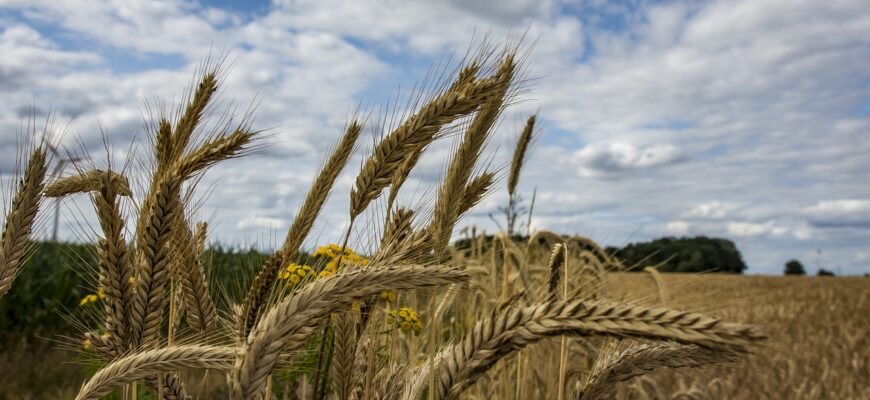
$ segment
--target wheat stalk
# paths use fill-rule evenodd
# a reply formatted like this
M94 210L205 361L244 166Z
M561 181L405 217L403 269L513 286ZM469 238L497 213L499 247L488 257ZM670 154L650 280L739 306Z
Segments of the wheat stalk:
M26 257L29 239L38 210L44 184L45 175L47 170L45 145L40 145L34 149L29 158L26 166L24 175L18 183L15 195L7 214L3 231L0 235L0 299L6 294L19 271L23 267Z
M574 300L570 301L550 301L527 307L508 307L493 317L478 322L463 341L444 350L437 356L435 393L437 399L454 399L472 384L499 360L513 352L544 338L557 335L600 336L670 340L685 344L692 344L708 348L735 351L744 351L751 345L766 338L751 326L724 322L698 314L655 308L638 307L603 301ZM416 381L409 385L405 395L406 399L415 398L425 386L429 370L416 374Z
M500 87L498 80L489 78L470 83L462 90L445 92L425 105L415 114L388 135L376 145L371 156L367 159L357 177L354 188L351 193L350 210L351 219L360 214L370 202L380 196L383 189L391 183L394 175L410 153L423 144L429 142L441 127L461 116L472 112L495 91Z
M137 230L137 246L140 256L136 279L137 288L134 294L130 316L130 343L129 348L134 349L140 346L150 346L158 341L162 319L164 299L164 289L166 284L169 255L166 246L170 239L172 221L182 210L179 194L182 180L177 173L167 173L157 179L145 203L146 207L140 217L140 225Z
M441 285L463 281L468 277L465 273L448 267L434 266L405 266L376 269L371 267L364 270L359 269L313 282L271 307L247 337L234 363L231 379L233 397L237 399L254 399L262 392L267 378L273 371L282 351L291 352L303 346L306 338L318 328L325 316L349 306L352 301L366 298L386 290L399 290Z
M491 79L495 83L494 88L482 102L480 110L472 121L465 133L462 142L456 151L447 170L447 174L438 192L433 217L430 226L433 236L434 248L437 254L442 254L446 248L458 216L467 183L494 125L504 106L506 96L511 85L516 67L513 53L508 53L505 57L496 73Z
M187 320L192 330L204 336L209 329L215 326L217 322L217 314L210 294L208 276L205 270L205 264L203 259L207 225L203 223L198 223L192 241L192 249L195 253L190 259L192 266L187 264L188 270L184 275L183 286L185 304L187 311Z
M255 324L273 286L278 272L287 259L292 258L298 251L314 224L335 182L352 154L359 136L362 130L362 124L354 119L347 127L340 141L312 184L305 199L290 228L280 251L274 254L268 259L264 263L250 286L243 303L241 317L238 323L239 337L242 341Z
M495 174L491 172L484 172L471 180L466 186L463 192L463 197L458 210L458 216L461 217L482 200L489 190L494 182Z
M558 293L557 291L559 283L561 279L562 271L563 266L566 260L566 251L564 243L555 243L553 247L548 263L547 297L553 299L557 298Z
M632 347L624 351L617 357L588 378L582 389L575 394L575 400L583 400L604 398L615 389L616 384L650 372L660 368L676 369L683 368L698 368L721 363L734 361L739 357L739 353L690 345L658 344Z
M425 150L436 138L437 134L432 136L421 142L409 152L404 161L400 164L393 177L390 187L390 192L387 204L388 209L391 209L394 203L400 189L409 175L412 169L416 166ZM477 75L480 69L479 62L473 61L472 63L461 69L456 79L446 92L460 92L475 81ZM436 132L442 127L436 127ZM405 123L412 122L410 120Z
M177 122L169 150L166 154L168 162L173 162L181 156L188 145L196 127L202 118L208 105L218 88L218 72L216 67L204 73L192 98L190 100L184 112Z
M519 137L513 155L508 181L508 191L510 196L513 197L516 187L518 183L520 174L527 150L531 141L537 117L536 115L531 115L528 119L523 131L522 132Z
M45 187L43 194L47 197L61 197L73 194L100 191L105 187L110 186L117 195L128 197L132 195L127 178L122 175L110 170L106 171L98 169L93 169L74 175L58 179Z
M111 392L114 388L155 375L182 369L195 368L226 370L231 367L235 354L235 348L218 346L174 346L144 351L120 358L101 369L84 384L77 395L75 400L97 399Z
M336 316L334 324L334 329L335 335L333 344L332 371L332 385L338 399L349 399L353 388L355 363L356 359L356 344L359 337L357 319L354 315L347 313L341 313Z

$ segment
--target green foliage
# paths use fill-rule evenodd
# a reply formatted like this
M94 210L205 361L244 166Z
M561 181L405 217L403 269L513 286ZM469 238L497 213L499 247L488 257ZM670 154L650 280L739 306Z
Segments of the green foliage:
M835 274L833 272L823 268L820 268L817 273L817 276L835 276Z
M747 268L738 249L732 241L725 239L700 236L692 238L682 238L666 237L647 242L630 244L620 249L610 247L606 249L608 253L613 254L622 261L624 265L635 271L641 271L645 266L660 265L658 270L662 272L716 272L741 273Z
M0 301L0 349L5 348L4 344L23 338L27 340L38 337L55 339L59 336L75 336L82 330L75 325L87 320L87 326L98 326L99 303L92 303L85 306L78 305L82 297L97 292L97 259L95 247L91 245L66 243L35 242L32 256L6 295ZM205 257L218 308L227 310L225 298L240 298L248 282L240 281L239 277L251 277L256 267L262 264L267 255L252 249L239 249L216 246L206 249ZM302 255L300 261L308 262L308 255Z
M806 273L803 265L798 260L792 259L785 264L785 268L784 273L786 275L805 275Z

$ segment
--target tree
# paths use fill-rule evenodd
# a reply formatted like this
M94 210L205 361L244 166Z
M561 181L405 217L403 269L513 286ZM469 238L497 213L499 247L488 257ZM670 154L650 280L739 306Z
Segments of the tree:
M648 242L630 244L620 249L611 247L606 249L607 253L614 254L631 270L641 271L645 266L658 265L658 270L662 272L717 272L742 273L747 267L740 252L732 241L725 239L699 236L678 238L670 237L661 238Z
M820 276L835 276L835 274L831 271L827 270L823 268L820 268L818 271L817 275Z
M793 259L785 263L785 269L784 271L785 275L805 275L806 272L802 263L797 260Z

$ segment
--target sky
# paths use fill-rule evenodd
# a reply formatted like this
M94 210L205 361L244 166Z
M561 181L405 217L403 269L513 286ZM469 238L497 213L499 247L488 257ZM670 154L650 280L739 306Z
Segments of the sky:
M287 230L319 166L349 118L359 109L376 116L402 105L433 65L452 61L485 34L495 42L524 36L528 90L506 111L484 156L489 165L504 172L525 117L539 112L539 134L517 189L527 201L536 190L532 228L588 236L603 245L618 246L665 236L708 235L735 241L752 273L780 274L786 261L797 257L812 274L820 266L842 274L870 273L870 2L833 0L623 1L500 0L462 1L375 0L177 1L0 0L0 170L8 184L23 123L53 113L63 144L78 154L83 147L99 164L105 160L104 134L116 166L146 145L148 110L177 107L200 64L211 54L228 54L222 92L212 122L225 110L241 113L256 103L254 129L266 129L267 137L251 156L226 162L208 173L199 185L196 218L210 221L213 242L272 247ZM359 165L379 129L369 125L363 145L349 163L306 246L337 240L347 223L348 195ZM435 146L408 181L403 203L420 206L435 190L453 144L449 139ZM69 241L87 234L93 211L80 199L64 201L60 236ZM460 225L496 230L490 216L508 201L504 180Z

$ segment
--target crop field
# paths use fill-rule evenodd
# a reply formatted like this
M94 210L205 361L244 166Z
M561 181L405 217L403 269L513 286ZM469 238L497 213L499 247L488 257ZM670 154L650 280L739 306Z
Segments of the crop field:
M99 156L59 179L47 179L49 135L38 135L21 149L20 178L12 189L0 242L0 300L13 315L18 299L41 299L36 279L48 286L47 271L26 267L27 258L44 256L30 237L41 207L48 199L75 196L89 199L97 222L73 277L84 290L66 310L12 318L0 329L14 331L14 320L66 321L61 335L6 340L2 349L0 393L7 398L144 399L423 399L784 398L868 398L870 280L863 278L783 278L724 275L667 275L650 265L636 273L591 239L539 230L519 234L521 214L516 189L536 131L536 115L530 115L519 132L510 167L506 169L505 233L479 234L475 228L460 230L461 220L499 181L500 172L486 163L486 147L503 111L524 90L523 55L516 47L482 46L445 75L413 109L377 135L371 149L359 144L372 118L352 115L314 178L280 246L232 268L218 267L209 244L209 226L196 214L195 185L213 165L256 151L264 133L252 127L252 116L224 117L214 130L201 129L221 80L219 67L205 62L176 113L156 113L139 163L122 163ZM445 161L443 178L420 207L404 204L399 192L423 155L436 140L454 140L453 155ZM313 243L309 236L341 174L354 176L342 237L335 243ZM358 168L348 160L359 152L362 157Z
M663 274L662 279L667 289L668 302L675 307L693 310L703 309L713 315L763 326L770 338L768 343L743 360L728 364L699 369L657 371L616 385L613 395L623 399L716 399L724 398L821 399L857 399L870 397L870 343L866 334L870 316L870 283L867 278L783 277L674 274ZM29 354L33 349L6 348L0 363L0 372L9 378L0 383L0 391L9 399L72 398L92 368L75 364L82 359L75 351L44 350ZM657 284L648 274L613 274L608 277L608 292L617 297L652 303L660 301ZM535 387L555 387L557 371L533 370L527 362L522 395L530 396ZM484 391L492 389L493 382L482 382L487 388L475 388L467 398L485 398ZM506 390L516 390L516 381L512 379ZM580 361L571 356L581 376ZM534 352L545 343L528 348L527 352ZM550 346L559 339L550 339Z

